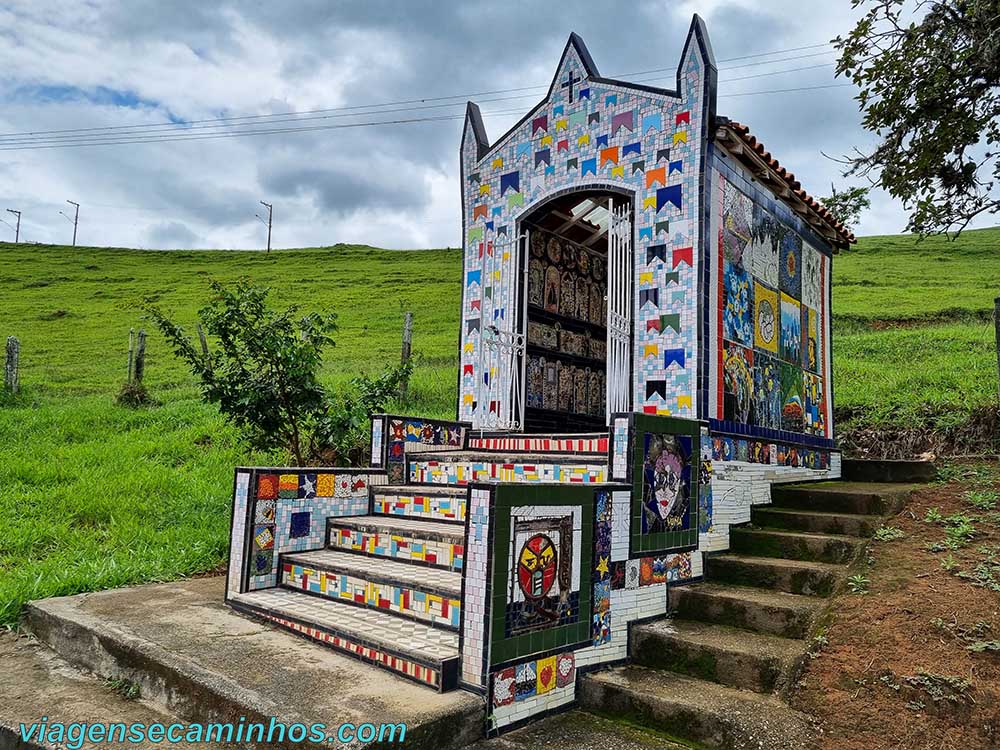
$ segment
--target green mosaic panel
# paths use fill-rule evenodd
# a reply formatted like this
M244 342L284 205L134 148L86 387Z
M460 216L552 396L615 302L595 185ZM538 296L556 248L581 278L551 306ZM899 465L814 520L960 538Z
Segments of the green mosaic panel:
M494 490L492 546L493 564L491 583L492 605L490 663L491 667L508 661L589 641L591 637L593 554L593 530L596 492L608 490L605 485L555 486L497 485ZM505 626L507 614L507 593L513 566L510 557L511 519L512 509L521 506L553 507L558 506L580 507L582 512L581 535L581 549L576 550L580 563L580 581L578 615L576 622L505 638Z
M697 547L699 528L699 490L698 473L700 465L700 422L672 417L634 414L632 426L632 482L631 555L636 556L641 554L674 552ZM688 529L643 533L644 468L646 434L675 435L689 437L691 441L691 452L690 456L691 478L688 501Z

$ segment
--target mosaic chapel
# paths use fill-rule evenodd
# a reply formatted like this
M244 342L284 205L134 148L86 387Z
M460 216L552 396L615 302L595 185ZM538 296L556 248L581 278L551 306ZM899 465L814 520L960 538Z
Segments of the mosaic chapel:
M840 477L840 455L833 442L830 291L833 256L855 238L741 125L716 112L717 69L704 24L696 16L688 33L672 90L602 77L579 36L571 33L546 96L508 132L490 142L476 104L468 105L460 151L464 252L455 421L385 414L372 417L369 468L237 468L226 599L232 607L438 691L465 690L484 696L489 734L508 729L577 700L577 675L630 659L629 626L667 614L670 588L698 584L706 556L729 549L729 527L749 522L751 506L769 502L772 483Z

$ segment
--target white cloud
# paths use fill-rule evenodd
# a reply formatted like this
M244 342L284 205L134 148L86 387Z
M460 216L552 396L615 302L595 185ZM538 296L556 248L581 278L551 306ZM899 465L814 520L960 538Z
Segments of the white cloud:
M458 11L441 3L329 3L319 0L288 4L203 3L195 0L106 2L75 4L14 0L0 8L0 133L67 128L157 124L173 117L197 119L339 107L547 84L570 29L582 33L603 73L612 74L674 66L693 11L704 15L717 57L721 60L822 42L851 26L851 11L841 2L812 3L806 15L800 2L692 1L671 5L651 1L616 9L616 23L607 23L607 4L577 3L578 15L570 18L562 7L468 1ZM460 237L458 163L461 120L240 138L82 148L0 152L0 206L23 209L23 236L34 241L68 242L72 228L58 214L68 198L82 203L80 242L107 245L263 247L265 231L254 217L262 198L275 204L275 245L280 247L355 242L391 247L454 246ZM833 55L741 68L722 63L719 112L744 121L814 195L827 192L831 179L842 185L837 166L820 153L841 154L868 141L848 89L726 98L724 94L833 83L831 67L734 82L733 77L833 61ZM906 224L902 208L880 193L859 230L863 233L897 232ZM465 102L458 100L451 106L395 113L400 118L461 115ZM484 111L527 110L541 94L530 91L525 98L483 104ZM519 115L502 113L487 118L490 137L499 137ZM320 126L386 117L333 114L306 124Z

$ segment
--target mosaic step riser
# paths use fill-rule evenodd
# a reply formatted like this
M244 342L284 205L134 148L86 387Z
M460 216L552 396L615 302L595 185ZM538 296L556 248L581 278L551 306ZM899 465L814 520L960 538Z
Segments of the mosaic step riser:
M449 523L464 524L466 509L466 498L462 496L435 496L433 493L415 492L408 494L384 494L380 492L373 492L371 512L375 514L393 517L424 519Z
M295 620L241 603L233 606L247 614L259 618L342 653L390 671L398 675L432 688L439 692L451 690L457 686L458 659L447 659L438 664L422 664L412 659L395 655L377 647L357 640L339 635L324 628L318 628L309 623Z
M606 433L598 436L486 436L480 437L470 436L467 447L472 450L495 453L559 453L576 455L585 454L593 454L599 456L607 456L610 439Z
M395 584L371 582L357 576L315 569L289 563L283 563L281 584L288 588L326 598L393 613L447 629L458 630L461 619L461 600Z
M569 484L593 484L607 481L607 463L530 464L501 462L450 462L434 460L430 461L409 461L409 482L416 484L461 486L474 482L484 483Z
M432 566L458 572L462 571L464 556L464 544L440 540L421 539L389 532L377 532L339 526L331 518L328 527L328 548L336 550Z

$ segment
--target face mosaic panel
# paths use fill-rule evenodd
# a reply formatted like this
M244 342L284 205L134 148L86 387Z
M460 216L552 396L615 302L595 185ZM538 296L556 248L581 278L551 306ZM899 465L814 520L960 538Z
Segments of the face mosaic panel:
M697 422L666 417L653 417L646 415L634 415L632 424L633 438L632 477L633 489L632 552L670 551L697 545L698 530L701 428Z
M472 107L466 119L462 148L465 270L461 338L459 417L478 426L503 407L495 402L509 392L509 373L483 362L482 348L488 329L522 335L525 323L513 306L519 293L522 262L529 275L527 302L559 313L572 307L579 318L587 297L587 319L605 314L592 304L604 297L593 293L593 259L585 258L590 279L584 288L575 275L563 273L564 260L552 258L548 246L533 266L527 258L516 261L521 218L556 195L572 190L609 189L631 202L635 267L630 273L635 287L633 397L635 405L655 412L693 416L697 382L697 294L700 233L709 119L714 107L716 70L709 53L704 29L699 22L692 25L679 67L677 93L602 79L579 38L574 35L565 49L547 98L497 143L489 146L478 110ZM560 405L560 374L535 357L526 373L532 398L546 404L546 382L554 383L554 404ZM595 384L588 375L586 405L582 399L583 381L572 372L573 387L566 383L569 407L588 414L601 407L589 394L600 389L600 370ZM574 257L573 268L582 272L580 258Z

